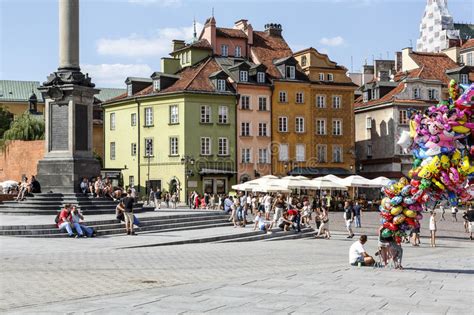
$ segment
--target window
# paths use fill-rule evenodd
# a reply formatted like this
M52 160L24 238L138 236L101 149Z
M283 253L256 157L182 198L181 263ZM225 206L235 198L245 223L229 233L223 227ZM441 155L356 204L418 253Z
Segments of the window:
M257 82L260 83L265 83L265 73L263 72L258 72L257 75Z
M378 99L379 90L375 88L374 87L371 91L371 98L372 100L377 99Z
M176 137L171 137L169 138L170 150L170 156L177 156L178 154L178 138Z
M327 146L325 145L320 145L322 144L318 145L317 146L317 159L318 163L326 163L327 161Z
M460 63L463 64L464 64L464 55L462 54L460 54Z
M279 121L278 131L281 132L288 132L288 118L286 117L279 117L278 121Z
M226 45L221 45L221 54L222 56L227 57L228 55L228 46Z
M129 176L129 186L134 186L134 176Z
M241 125L241 136L250 136L250 123L248 122L242 122Z
M203 123L211 123L211 110L210 106L206 105L202 105L204 106L201 106L201 113L200 122Z
M236 46L235 49L235 57L241 57L241 48L240 46Z
M240 81L243 82L248 82L248 71L240 71Z
M296 161L299 162L304 162L305 160L305 145L303 144L296 144Z
M306 66L307 62L307 58L306 56L302 56L301 61L301 66L304 67Z
M153 156L153 149L154 151L153 144L153 139L151 138L145 138L145 156Z
M218 140L218 155L223 156L225 156L229 155L229 143L228 138L222 137L221 136Z
M341 107L341 97L339 96L333 96L332 99L332 104L334 109L340 109Z
M333 120L333 135L337 136L341 136L342 134L342 121L340 120Z
M228 106L219 106L219 113L218 122L221 124L227 124L228 122Z
M115 116L116 118L115 113L111 113L110 116L110 130L115 130L116 121L115 118Z
M169 117L170 124L177 124L179 123L178 106L179 105L173 105L171 106L170 107L170 119Z
M289 149L288 144L280 144L279 147L279 161L288 161L289 157Z
M286 66L286 78L293 79L295 79L295 67L293 66Z
M372 127L372 119L371 117L367 117L366 120L366 129L371 129Z
M127 94L128 96L132 96L133 94L132 84L128 84L127 87Z
M243 164L246 164L251 163L251 149L249 148L242 148L241 154L241 160Z
M153 109L151 107L147 107L146 109L145 107L145 126L152 126L153 124Z
M159 79L155 79L153 82L153 88L155 91L159 91L160 87L160 81Z
M259 97L259 102L258 100L259 107L259 111L267 111L267 98L265 97Z
M367 157L372 157L372 146L373 145L369 144L367 146Z
M437 100L438 98L438 91L435 89L428 89L428 96L430 100Z
M295 125L295 129L296 133L304 133L305 131L304 122L304 118L302 117L296 117Z
M399 124L404 124L402 125L408 124L408 117L407 110L400 110L399 113Z
M268 153L268 149L264 148L263 149L259 149L259 153L258 151L259 156L258 163L261 164L268 164L269 162Z
M420 88L414 88L413 91L413 98L416 99L420 99L421 97L421 93Z
M460 83L463 84L469 84L468 74L460 74Z
M318 95L316 98L317 108L325 108L326 106L326 97L323 95Z
M333 145L333 162L336 163L341 163L343 162L342 157L342 147L338 145Z
M200 154L203 155L211 155L211 141L210 137L201 137L200 150Z
M135 143L131 143L131 156L136 156L137 152L137 144Z
M261 137L266 137L268 136L267 131L267 123L259 123L259 128L258 135Z
M246 96L245 95L241 96L241 109L244 110L249 110L250 108L250 96Z
M332 82L334 78L333 76L334 75L330 73L328 74L327 75L327 80L331 82Z
M467 54L466 57L466 64L469 66L474 66L473 59L473 53L471 52Z
M116 143L114 142L110 142L110 160L115 160L116 156Z
M317 119L316 122L316 134L319 135L326 135L326 120L322 119Z
M296 103L300 104L304 103L304 93L302 92L297 92L296 95Z
M363 92L363 100L364 104L366 101L367 103L369 99L368 96L368 91L364 91L366 92Z
M279 102L282 103L287 103L288 101L287 97L287 93L284 91L280 91L279 94Z
M324 73L319 73L319 79L320 81L324 81L325 80L325 76Z
M137 124L137 117L136 113L132 113L131 116L131 126L136 126Z
M218 79L217 82L217 90L220 91L225 91L226 89L226 81L222 79Z

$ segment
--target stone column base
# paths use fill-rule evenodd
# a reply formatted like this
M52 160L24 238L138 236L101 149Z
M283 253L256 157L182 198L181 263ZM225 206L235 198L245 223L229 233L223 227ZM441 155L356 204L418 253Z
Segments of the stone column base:
M46 158L38 162L37 173L37 178L41 185L42 192L46 193L51 191L55 193L80 193L80 183L83 177L91 178L99 176L101 168L99 162L94 158L57 159L50 159Z

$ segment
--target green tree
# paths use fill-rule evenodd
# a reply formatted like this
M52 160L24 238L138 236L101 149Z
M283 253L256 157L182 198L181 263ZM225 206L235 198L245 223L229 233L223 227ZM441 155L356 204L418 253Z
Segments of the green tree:
M5 140L22 140L26 141L39 140L43 140L45 135L45 124L44 120L42 116L33 116L25 113L19 117L12 122L10 128L4 133L3 138Z
M0 138L3 138L4 132L10 128L11 123L13 120L13 115L9 112L0 107Z

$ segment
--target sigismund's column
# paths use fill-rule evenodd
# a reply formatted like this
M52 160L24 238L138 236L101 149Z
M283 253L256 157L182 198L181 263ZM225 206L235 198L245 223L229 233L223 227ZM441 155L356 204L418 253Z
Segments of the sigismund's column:
M45 100L45 157L39 161L37 173L43 192L50 191L64 193L79 192L79 185L82 177L94 177L100 175L100 164L93 156L92 140L94 95L99 92L91 82L91 78L81 72L79 60L79 0L59 0L59 66L57 71L51 74L39 89L42 93Z

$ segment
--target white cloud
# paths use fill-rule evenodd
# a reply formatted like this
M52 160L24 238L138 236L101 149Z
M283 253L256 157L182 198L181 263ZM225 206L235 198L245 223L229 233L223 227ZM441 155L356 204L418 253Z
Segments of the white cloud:
M120 56L133 57L162 56L168 54L171 49L171 40L176 39L192 40L193 36L193 26L188 27L168 28L158 29L154 35L147 37L141 35L135 34L125 37L114 39L102 38L97 41L97 51L99 55ZM198 34L203 27L203 25L197 22L196 26Z
M95 64L97 65L89 64L81 65L82 73L88 73L94 83L99 87L108 87L125 88L124 82L126 78L130 76L143 77L149 77L153 72L150 66L146 64Z
M163 7L178 7L182 5L182 1L180 0L128 0L128 2L132 4L145 5L157 4Z
M336 36L336 37L329 38L325 37L320 40L320 44L327 46L333 46L331 47L339 46L343 45L345 43L344 39L340 36Z

